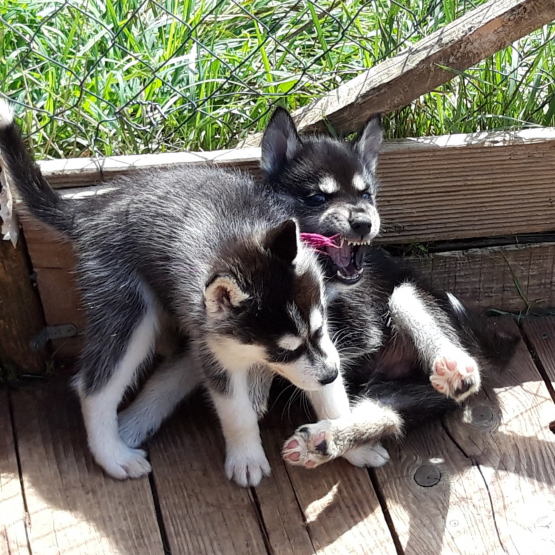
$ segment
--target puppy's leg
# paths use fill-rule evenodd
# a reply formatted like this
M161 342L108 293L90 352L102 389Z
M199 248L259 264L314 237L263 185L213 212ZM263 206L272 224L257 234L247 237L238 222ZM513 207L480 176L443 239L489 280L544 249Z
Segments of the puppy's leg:
M213 375L206 381L222 427L226 445L226 454L225 471L228 479L232 479L241 486L258 486L263 476L270 475L270 466L263 449L261 441L257 415L249 397L248 376L247 372L239 372Z
M459 402L465 399L479 390L481 381L478 364L461 346L456 333L447 315L433 300L429 295L417 288L414 284L407 282L395 288L390 298L389 307L393 323L398 330L411 338L423 363L430 369L430 381L435 389Z
M285 460L292 465L298 465L308 468L313 468L340 456L346 457L354 466L365 466L380 467L389 460L389 453L377 442L385 436L400 434L402 427L402 419L396 411L370 399L363 399L356 404L349 415L334 419L327 419L298 428L294 435L286 441L282 454Z
M137 291L131 291L131 287L117 298L93 299L94 304L88 315L87 341L82 356L82 366L75 383L80 399L90 449L97 463L111 476L118 479L137 478L151 471L144 451L129 448L121 439L118 433L117 409L127 388L134 382L137 371L151 353L155 339L157 321L156 308Z
M356 421L352 415L348 398L341 373L336 380L319 391L312 391L306 392L320 422L310 426L319 426L323 429L329 427L343 430L342 434L348 434L350 429L357 426ZM359 442L351 442L350 446L346 445L342 448L329 458L342 456L352 464L356 466L380 466L389 460L389 455L385 449L375 441L373 446L363 440ZM362 429L366 424L366 418L361 424ZM290 445L291 441L287 441L285 445ZM321 459L320 464L326 461ZM357 432L353 430L353 436ZM313 429L308 425L309 430Z
M119 433L123 441L130 447L138 447L158 430L165 419L169 417L180 402L202 382L202 374L196 361L191 353L187 353L182 356L166 361L156 370L132 404L119 414Z

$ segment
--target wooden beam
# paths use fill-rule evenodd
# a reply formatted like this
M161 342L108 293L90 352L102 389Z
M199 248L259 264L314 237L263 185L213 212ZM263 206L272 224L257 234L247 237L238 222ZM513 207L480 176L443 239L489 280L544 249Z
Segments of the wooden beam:
M382 232L376 244L399 244L547 232L555 230L555 204L552 193L555 182L555 128L508 132L466 134L385 142L381 153L378 174L381 184L378 200L382 221ZM49 161L41 164L43 171L54 187L71 187L62 193L69 198L82 198L111 191L110 179L130 172L167 165L185 165L208 162L241 168L259 178L259 148L246 151L217 151L209 153L188 153L110 158L105 160L69 160ZM37 237L44 236L44 230L36 231L23 222L32 252ZM86 188L104 177L109 180L97 188Z
M43 373L45 369L45 351L34 352L30 349L31 340L45 327L45 321L39 297L33 286L30 276L31 271L23 235L15 248L10 242L0 240L0 367L9 368L25 373Z
M490 0L411 46L399 54L376 65L317 100L294 112L293 117L300 130L306 132L327 132L327 121L336 131L346 134L358 131L371 115L379 113L388 113L406 106L419 97L454 78L457 74L508 46L513 42L555 19L555 2L551 0ZM246 139L240 146L252 146L260 144L261 134L257 133Z

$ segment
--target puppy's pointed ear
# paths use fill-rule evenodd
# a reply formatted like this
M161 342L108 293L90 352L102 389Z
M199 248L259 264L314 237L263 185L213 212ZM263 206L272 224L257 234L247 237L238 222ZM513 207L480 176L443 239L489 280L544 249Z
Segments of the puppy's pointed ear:
M279 171L288 160L293 157L302 145L294 122L288 111L283 108L278 107L272 116L265 130L262 141L260 167L267 177Z
M238 307L248 298L248 294L242 290L234 278L228 275L220 275L213 278L207 285L204 292L205 305L208 313L215 318L222 318L234 308Z
M376 169L379 152L382 142L383 136L383 132L380 115L376 115L370 118L363 129L355 140L354 147L361 158L368 172L374 174Z
M292 264L298 253L298 236L297 225L294 220L287 220L279 226L267 232L264 242L264 247L277 257L289 264Z

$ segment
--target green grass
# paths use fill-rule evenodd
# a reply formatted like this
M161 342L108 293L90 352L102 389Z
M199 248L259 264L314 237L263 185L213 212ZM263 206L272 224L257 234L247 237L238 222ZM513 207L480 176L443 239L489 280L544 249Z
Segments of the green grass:
M37 157L105 155L223 148L234 144L244 135L263 128L270 107L275 101L294 110L360 73L365 68L389 56L452 21L485 0L241 0L148 0L0 0L0 92L15 101ZM539 125L555 126L555 24L551 24L457 77L453 81L424 96L405 109L386 118L386 129L390 137L415 136Z

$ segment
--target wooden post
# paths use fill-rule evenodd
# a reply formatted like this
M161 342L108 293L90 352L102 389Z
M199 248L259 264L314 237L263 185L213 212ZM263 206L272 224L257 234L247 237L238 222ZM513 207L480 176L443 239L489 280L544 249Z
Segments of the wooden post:
M388 113L406 106L422 95L447 82L463 71L555 19L555 0L490 0L411 46L399 54L376 65L317 100L294 112L293 117L300 130L307 132L326 132L328 121L337 132L347 134L358 131L370 116L377 113ZM262 134L254 134L239 145L243 147L258 145Z
M24 238L21 234L16 248L9 242L0 240L0 368L6 370L12 367L20 372L36 374L45 372L45 355L43 351L33 352L30 347L30 342L45 326L44 316L39 297L33 286L30 276L30 263L27 256L26 245Z

